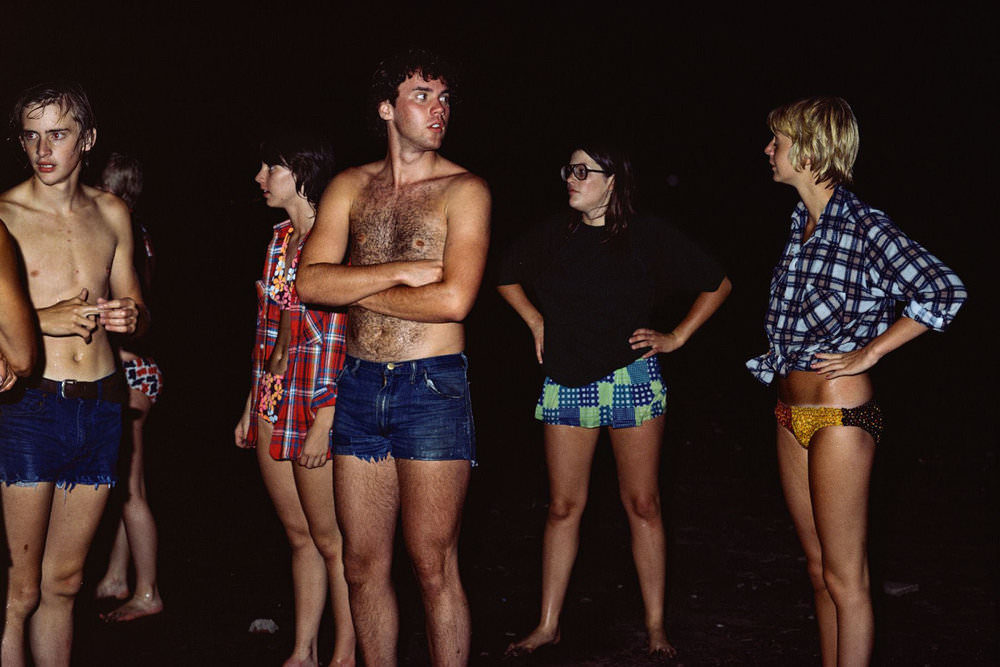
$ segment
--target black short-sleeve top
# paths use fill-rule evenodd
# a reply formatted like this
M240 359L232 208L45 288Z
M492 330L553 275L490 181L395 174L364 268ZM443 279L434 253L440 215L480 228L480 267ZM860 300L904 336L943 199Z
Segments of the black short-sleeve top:
M544 370L554 381L567 386L583 386L635 361L648 350L632 350L627 339L638 328L651 326L650 318L658 296L671 291L707 292L718 288L725 274L719 264L675 227L656 217L635 215L625 233L607 241L605 228L580 224L569 233L566 216L549 219L512 243L502 258L497 284L522 284L532 292L536 304L545 319Z

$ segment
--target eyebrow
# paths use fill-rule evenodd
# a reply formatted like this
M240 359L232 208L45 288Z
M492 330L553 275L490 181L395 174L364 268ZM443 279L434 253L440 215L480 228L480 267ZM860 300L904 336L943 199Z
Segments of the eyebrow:
M426 86L417 86L413 89L415 93L416 92L433 92L433 88ZM440 94L450 94L450 90L448 88L444 88Z

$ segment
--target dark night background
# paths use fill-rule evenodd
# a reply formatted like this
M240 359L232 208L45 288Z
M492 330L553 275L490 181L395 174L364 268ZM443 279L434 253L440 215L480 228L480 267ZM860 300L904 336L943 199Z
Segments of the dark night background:
M633 151L644 207L668 216L722 259L736 288L727 304L687 347L664 362L671 391L662 480L670 543L668 628L685 664L819 664L808 582L778 485L773 452L773 395L743 370L742 362L764 348L762 321L770 272L784 242L795 192L772 183L765 156L767 111L781 103L815 93L846 97L859 119L862 140L853 189L956 270L972 295L948 333L926 335L880 362L874 374L890 429L877 459L873 488L871 549L878 620L878 664L985 665L997 661L997 436L986 415L995 409L991 264L995 257L986 175L995 159L996 54L985 16L956 4L888 9L765 7L759 10L640 8L628 4L543 3L495 12L465 6L249 2L134 6L127 3L30 8L4 16L7 37L0 42L0 101L7 110L20 90L43 79L75 78L89 90L100 124L94 166L113 149L134 154L145 163L147 188L137 212L153 233L160 268L152 296L157 356L167 375L166 393L150 421L150 499L161 526L163 614L120 627L98 625L87 587L78 602L76 664L279 664L290 651L292 619L287 547L250 455L233 448L231 430L245 399L255 303L253 287L276 214L265 207L254 182L258 143L269 127L292 122L330 135L342 167L381 157L385 148L365 130L366 83L377 59L404 45L430 46L460 65L465 82L442 153L488 179L494 196L494 251L524 227L566 204L556 171L582 133L614 133ZM473 610L473 662L492 665L512 636L529 630L537 618L540 548L546 492L540 430L529 417L539 382L526 329L486 283L467 325L481 466L474 472L463 536L463 571ZM580 556L567 603L563 644L538 664L641 664L641 609L609 453L598 455ZM403 650L407 665L424 661L419 600L402 565ZM16 145L8 141L0 165L0 188L27 177ZM257 617L275 618L282 630L272 637L248 635L245 628ZM884 580L919 584L919 591L898 598L880 593ZM103 533L91 554L90 585L104 565ZM333 643L325 620L320 655L327 660Z

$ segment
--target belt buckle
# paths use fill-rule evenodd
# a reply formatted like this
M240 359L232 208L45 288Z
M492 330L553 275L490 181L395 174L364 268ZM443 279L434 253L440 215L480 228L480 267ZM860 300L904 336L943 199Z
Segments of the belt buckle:
M59 382L59 395L65 399L73 398L76 396L67 395L67 387L70 387L70 394L73 393L72 389L74 385L76 385L77 381L72 379L67 379Z

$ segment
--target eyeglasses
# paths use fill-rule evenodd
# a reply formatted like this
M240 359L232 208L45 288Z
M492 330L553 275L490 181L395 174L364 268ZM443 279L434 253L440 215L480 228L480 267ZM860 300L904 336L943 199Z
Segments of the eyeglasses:
M592 169L581 163L579 164L571 164L561 167L560 172L561 179L564 181L568 180L571 174L575 178L580 181L586 180L591 172L606 174L607 171L600 169Z

